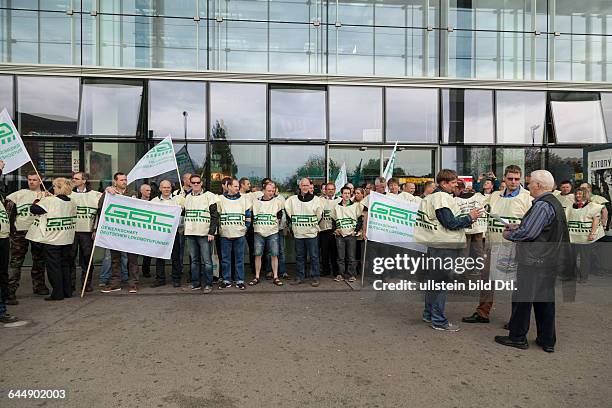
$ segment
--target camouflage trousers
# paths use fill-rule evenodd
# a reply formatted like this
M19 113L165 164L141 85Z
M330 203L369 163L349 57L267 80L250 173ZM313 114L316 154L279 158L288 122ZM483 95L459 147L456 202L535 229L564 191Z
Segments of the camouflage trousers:
M21 269L29 246L31 247L32 263L31 275L33 290L46 288L45 277L44 248L42 244L30 241L25 238L27 231L16 231L10 234L10 241L11 245L10 252L9 275L9 290L13 295L19 287L21 276Z

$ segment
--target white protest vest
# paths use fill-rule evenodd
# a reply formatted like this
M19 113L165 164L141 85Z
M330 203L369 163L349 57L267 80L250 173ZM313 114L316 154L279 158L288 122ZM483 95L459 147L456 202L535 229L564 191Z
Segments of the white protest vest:
M76 218L76 223L75 232L91 232L93 229L93 225L98 209L99 200L102 194L96 191L89 191L82 193L74 191L68 196L76 206L77 213Z
M319 231L319 220L323 212L323 204L321 200L316 197L307 202L300 201L297 195L287 198L285 205L285 209L291 220L291 226L294 236L299 239L316 237Z
M566 209L570 207L572 207L575 202L575 198L574 194L571 193L566 195L562 195L559 190L554 190L553 194L558 200L561 204L564 209Z
M588 240L588 236L591 232L594 218L601 218L602 205L590 202L587 205L579 209L570 207L565 210L567 219L570 238L570 243L583 244L591 244L595 241L603 237L605 233L602 225L600 221L595 233L595 238L592 242Z
M353 203L347 206L342 206L341 202L334 206L331 213L331 218L336 221L336 228L340 231L342 236L344 237L352 235L355 231L357 220L361 215L363 207L358 203Z
M71 201L66 201L54 196L48 196L40 200L37 205L45 210L46 213L36 218L26 234L26 239L35 242L58 246L71 244L74 242L76 218L76 205Z
M332 223L331 212L335 205L341 201L341 198L328 199L327 197L315 197L315 199L319 198L323 206L323 213L321 221L319 223L319 227L320 231L324 231L332 229Z
M420 197L416 196L413 195L407 192L402 192L397 196L409 202L413 202L419 204L422 200Z
M188 194L185 199L184 203L185 213L184 219L185 229L184 234L187 236L207 236L209 232L211 219L209 207L212 205L217 203L217 196L208 191L198 195Z
M219 195L217 205L220 216L220 236L227 238L237 238L245 235L247 230L246 223L246 211L250 208L249 204L250 200L241 195L238 199L232 200L227 198L223 195Z
M465 229L453 230L449 230L443 227L437 218L436 213L436 209L449 208L456 218L461 212L457 204L451 195L445 192L439 191L425 197L422 201L419 208L419 216L415 224L415 233L414 237L415 241L429 247L440 248L460 248L464 247L466 242Z
M484 208L486 197L480 193L475 193L472 197L468 198L455 197L455 201L456 201L461 211L461 214L466 215L474 208ZM487 232L487 216L485 212L473 223L471 228L465 229L465 233L469 235L483 233Z
M279 232L279 224L277 216L278 212L284 208L282 201L275 197L270 200L265 201L260 198L253 201L253 220L254 232L264 237L266 237Z
M591 201L592 203L604 205L609 202L606 198L602 197L603 196L593 194L592 196L591 194Z
M30 211L31 206L36 199L42 197L41 192L38 192L27 189L22 189L7 196L6 198L14 203L16 207L17 215L15 221L15 227L17 231L27 231L34 221L35 217Z
M0 239L9 237L10 231L10 225L8 213L6 211L4 206L0 201Z
M493 192L488 198L489 213L498 215L502 218L513 224L520 224L524 216L531 207L533 199L528 191L521 187L519 193L513 197L502 197L502 192L498 191ZM492 217L488 217L487 240L490 242L508 242L503 237L504 225L497 221Z

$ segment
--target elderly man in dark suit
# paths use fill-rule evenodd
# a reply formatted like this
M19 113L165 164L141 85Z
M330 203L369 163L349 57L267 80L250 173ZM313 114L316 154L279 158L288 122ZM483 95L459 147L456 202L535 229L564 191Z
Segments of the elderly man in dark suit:
M556 340L555 327L555 285L556 275L567 263L570 255L568 226L563 208L551 192L554 187L554 179L551 173L545 170L538 170L531 173L530 193L534 199L531 209L527 212L520 225L509 225L504 232L504 238L517 243L517 271L516 290L513 294L512 313L508 326L509 336L496 336L495 341L503 345L523 349L528 349L527 335L529 328L532 307L534 311L537 328L536 342L545 352L553 352Z

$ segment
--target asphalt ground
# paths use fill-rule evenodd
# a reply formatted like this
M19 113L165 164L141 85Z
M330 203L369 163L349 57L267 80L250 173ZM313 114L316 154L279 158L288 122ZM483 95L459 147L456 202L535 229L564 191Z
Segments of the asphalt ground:
M317 289L306 285L275 287L268 281L242 292L233 288L206 294L169 286L151 289L144 280L139 293L133 296L125 291L106 295L96 292L58 302L47 302L31 293L29 272L25 271L18 306L9 306L9 311L30 322L25 326L0 329L0 407L353 407L612 407L612 339L609 333L612 326L612 277L592 276L587 284L577 286L576 302L563 302L560 292L557 297L557 347L552 355L536 347L533 321L528 350L518 350L495 344L492 337L506 333L502 328L510 313L509 296L498 295L490 324L462 325L460 333L437 332L421 321L422 301L419 293L380 293L324 278ZM467 296L451 296L446 306L448 318L455 322L474 311L475 299ZM64 399L8 399L8 390L65 390Z

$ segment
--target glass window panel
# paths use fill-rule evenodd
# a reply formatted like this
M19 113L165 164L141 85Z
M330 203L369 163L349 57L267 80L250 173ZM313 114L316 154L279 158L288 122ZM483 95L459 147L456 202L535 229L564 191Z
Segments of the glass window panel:
M542 144L543 142L545 115L546 115L546 92L516 91L496 91L497 144Z
M270 173L274 181L278 183L279 192L286 196L295 194L298 189L298 182L303 177L310 177L315 187L316 192L320 191L321 184L325 182L325 147L322 145L299 145L292 144L288 145L270 145Z
M544 158L543 156L542 149L538 147L528 147L524 148L499 148L495 149L495 162L496 164L494 173L500 178L502 178L506 167L510 165L516 165L520 167L522 171L521 177L523 186L524 185L528 184L528 178L526 179L533 171L545 168Z
M374 27L350 26L343 25L341 28L329 27L329 56L328 69L329 73L344 74L367 75L372 75L374 67Z
M321 21L323 14L326 9L323 1L300 0L278 0L269 2L270 12L270 21L295 22L311 22L317 20Z
M268 72L268 23L262 22L252 22L224 20L222 23L214 22L211 34L211 64L212 69L233 71L264 72Z
M71 179L73 168L73 160L79 161L79 146L77 142L69 141L39 141L25 140L24 143L29 153L39 172L46 182L45 185L50 187L50 181L57 177L65 177ZM27 172L33 170L29 163L18 170L21 176L26 176Z
M393 176L399 179L400 183L408 182L407 178L434 178L434 170L435 158L434 154L435 150L431 149L408 149L398 146L396 154L396 160L393 172ZM387 164L392 152L392 147L384 150L384 158L383 169Z
M140 81L119 81L85 80L82 89L82 102L80 111L79 134L86 135L93 135L136 136L140 112L143 87Z
M346 164L347 176L348 181L357 187L362 186L369 182L373 183L376 177L380 176L381 149L375 148L347 148L329 147L329 180L335 180L343 163Z
M612 49L612 39L608 37L592 35L572 35L562 34L561 36L552 36L552 43L554 55L551 59L554 66L554 80L561 80L588 81L604 81L609 78L610 68L612 65L612 53L606 50Z
M18 81L18 114L20 131L24 135L47 134L76 134L79 103L79 78L43 77L19 76Z
M493 111L493 92L488 90L443 89L442 94L443 122L443 141L447 143L494 143Z
M531 23L534 10L532 9L535 1L515 0L476 0L472 1L454 0L450 0L449 4L448 19L448 25L453 28L464 29L492 30L509 31L530 31L534 30Z
M209 176L205 174L206 152L206 143L173 143L179 171L181 178L184 174L189 173L204 176L203 182L205 183ZM157 189L161 180L168 180L170 181L179 188L179 178L176 170L173 170L150 179L150 183L155 183L155 189Z
M225 19L240 20L259 20L263 21L267 20L268 8L268 0L210 0L209 5L211 18L220 16Z
M90 177L90 186L92 190L101 191L112 184L112 180L113 174L120 171L127 174L147 151L148 147L142 143L118 143L96 142L86 142L84 146L85 152L85 164L84 168ZM129 186L130 189L136 190L143 181L141 180Z
M323 60L321 40L321 28L316 28L311 25L306 24L286 23L271 23L269 33L270 42L269 67L270 72L297 73L301 73L320 72Z
M330 22L334 23L334 22L338 21L344 24L374 25L374 0L338 0L337 10L335 4L330 4L328 8L330 17Z
M612 16L612 2L605 0L592 0L581 2L577 2L570 0L549 1L551 27L554 20L554 26L551 31L567 33L590 34L612 34L612 27L609 23ZM554 10L554 16L551 14Z
M14 118L14 95L13 76L7 75L0 75L0 111L2 111L5 107L13 120Z
M225 142L215 142L211 144L211 173L210 177L211 183L211 191L217 193L221 193L221 180L225 177L248 177L253 185L261 185L262 179L266 177L267 171L266 162L267 164L266 144L232 144Z
M289 87L285 88L281 87L273 87L270 92L270 112L271 138L278 139L326 139L326 92L324 88L297 88Z
M265 84L214 83L210 83L210 114L211 138L232 140L241 139L247 139L266 140L266 113L267 97Z
M437 69L437 57L436 53L437 45L437 31L428 32L424 29L393 28L377 27L375 31L375 75L409 76L435 76Z
M390 142L398 141L402 142L425 143L438 143L438 89L414 88L386 88L386 140Z
M472 176L477 178L480 175L493 171L493 147L442 147L442 159L441 168L455 170L461 176Z
M99 7L99 11L103 13L116 14L130 14L150 16L155 16L160 15L178 17L192 17L196 15L196 6L197 0L174 0L170 1L150 0L98 0Z
M205 82L183 81L153 81L149 82L149 130L153 132L153 138L162 138L170 134L176 139L184 139L186 131L186 139L206 139L206 86Z
M18 63L39 63L39 58L38 31L39 27L38 22L38 13L33 11L5 10L1 10L4 16L2 25L7 24L1 31L5 40L3 56L3 61Z
M606 137L602 114L601 104L599 100L557 101L550 101L555 134L557 143L566 144L606 143Z
M612 143L612 93L601 93L601 101L605 127L608 141Z
M339 141L372 142L382 142L382 88L374 87L331 86L329 92L330 140Z
M557 184L557 185L566 180L571 181L574 186L578 186L579 183L583 182L583 149L569 149L554 148L548 149L547 160L547 168L553 175Z

